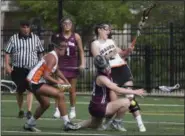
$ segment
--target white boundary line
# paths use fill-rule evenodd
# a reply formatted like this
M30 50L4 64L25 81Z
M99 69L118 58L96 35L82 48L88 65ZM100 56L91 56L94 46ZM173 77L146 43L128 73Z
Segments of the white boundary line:
M154 106L161 107L184 107L184 105L176 104L139 104L142 106L153 106L156 107ZM16 102L16 100L1 100L2 103L12 103ZM76 102L76 104L86 105L90 103L88 102ZM37 101L33 101L33 103L39 103ZM50 103L56 103L54 101L50 101ZM70 102L65 102L68 103ZM26 102L25 100L24 102Z
M159 121L159 122L148 121L144 121L144 124L160 124L175 125L184 125L184 123L182 122L163 122ZM55 121L58 120L58 121L61 119L49 118L40 118L39 120L51 121ZM11 119L9 120L15 119L19 119L15 117L0 117L3 119ZM135 121L124 121L126 120L122 121L125 123L134 124L137 122ZM84 120L80 119L74 119L74 121L79 121L79 122Z
M76 133L72 133L68 132L70 133L58 132L59 133L55 132L34 132L20 131L13 131L3 130L5 131L1 131L1 133L14 133L25 134L40 135L75 135L80 136L78 135L85 136L108 136L108 134L99 134L95 133L97 134L83 133L78 133L80 132Z

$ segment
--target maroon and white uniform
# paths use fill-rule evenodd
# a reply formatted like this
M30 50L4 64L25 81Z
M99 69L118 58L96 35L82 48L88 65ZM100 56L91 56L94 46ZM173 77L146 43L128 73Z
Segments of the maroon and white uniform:
M73 33L69 38L65 38L63 34L60 35L60 36L63 40L67 42L67 46L65 55L61 57L59 57L59 68L63 73L66 78L74 78L78 76L78 69L74 69L78 67L78 63L77 46L77 42L75 38L75 33Z
M110 102L110 96L109 98L110 89L105 86L102 87L97 85L96 82L96 80L97 76L96 76L93 86L92 98L91 99L89 106L89 112L92 116L97 117L105 117L107 103ZM111 77L106 76L111 80L112 80ZM107 76L103 74L98 74L98 75L102 75Z

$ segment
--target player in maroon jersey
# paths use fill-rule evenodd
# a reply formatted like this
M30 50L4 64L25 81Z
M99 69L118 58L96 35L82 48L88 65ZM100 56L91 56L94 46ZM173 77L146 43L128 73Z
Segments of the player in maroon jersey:
M109 116L115 115L114 119L117 122L114 128L121 131L125 131L125 130L121 125L122 119L124 115L131 103L129 99L127 98L121 98L117 99L114 101L110 101L110 96L109 94L111 90L117 93L122 94L133 94L142 96L144 94L144 90L142 89L135 90L122 88L118 87L117 84L113 83L111 76L111 68L107 59L101 55L97 55L94 60L95 67L97 68L97 74L94 83L92 95L89 106L89 113L91 114L91 118L80 123L78 124L82 127L79 128L88 128L86 127L93 128L99 128L99 127L102 123L103 118Z
M63 73L66 78L67 78L71 85L70 94L70 104L71 106L69 116L71 119L76 117L75 107L76 99L76 89L77 77L79 73L79 71L83 70L85 67L85 60L83 47L81 38L79 34L74 32L74 25L71 19L67 17L65 19L64 17L61 21L62 32L59 34L61 38L62 39L68 43L68 45L66 51L65 56L59 58L59 68ZM60 116L60 112L59 114L58 108L56 108L56 112L54 113L54 117L59 118ZM79 50L79 55L80 59L78 59L78 52ZM79 60L81 61L78 61Z

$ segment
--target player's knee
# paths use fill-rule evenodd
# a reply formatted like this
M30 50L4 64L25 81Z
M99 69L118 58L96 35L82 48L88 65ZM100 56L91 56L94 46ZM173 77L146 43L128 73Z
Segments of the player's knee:
M58 97L59 99L63 99L64 101L65 98L64 93L60 92L59 94L58 92Z
M126 107L127 109L129 107L131 103L129 99L122 99L121 102L122 106Z
M140 107L138 103L134 98L132 101L131 99L131 103L129 107L130 112L133 113L141 109L140 108Z
M76 88L72 87L69 91L70 94L75 94L76 92Z

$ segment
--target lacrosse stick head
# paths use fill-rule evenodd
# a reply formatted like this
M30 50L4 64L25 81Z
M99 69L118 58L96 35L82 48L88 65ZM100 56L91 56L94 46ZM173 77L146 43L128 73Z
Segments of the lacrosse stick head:
M10 80L1 80L1 87L3 87L9 90L10 92L11 93L15 93L17 89L17 85L12 81Z
M71 85L65 84L56 84L55 86L58 90L62 92L70 89L71 87Z

